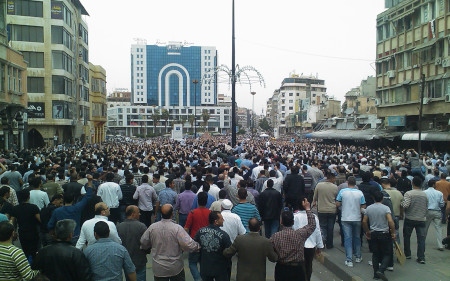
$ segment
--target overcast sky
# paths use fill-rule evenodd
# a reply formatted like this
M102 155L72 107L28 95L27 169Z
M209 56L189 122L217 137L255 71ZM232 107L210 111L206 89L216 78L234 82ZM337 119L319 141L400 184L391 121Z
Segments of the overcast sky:
M252 66L261 73L265 81L265 88L256 83L252 84L251 90L248 84L236 86L236 98L239 106L250 108L252 103L251 91L255 91L255 111L259 114L266 105L266 101L281 84L282 80L293 72L306 75L313 75L325 80L328 94L342 101L346 92L359 85L362 80L375 75L376 41L376 15L384 11L384 0L347 0L343 1L331 0L279 0L275 1L261 0L235 0L236 63L241 66ZM81 0L90 16L85 18L89 29L90 62L104 67L107 73L107 82L108 94L116 88L131 88L130 75L130 50L135 38L145 39L149 45L158 42L179 41L192 43L198 46L215 46L218 51L219 64L227 65L231 70L231 0L166 0L162 1L150 0ZM225 83L219 83L219 92L231 96L231 87Z

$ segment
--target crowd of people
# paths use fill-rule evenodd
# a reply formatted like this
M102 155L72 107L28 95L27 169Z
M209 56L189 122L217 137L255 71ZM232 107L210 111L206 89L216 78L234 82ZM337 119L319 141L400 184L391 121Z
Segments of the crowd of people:
M95 144L51 147L36 150L4 151L0 158L0 280L122 280L124 272L126 280L146 280L147 257L150 253L154 280L185 280L183 252L188 252L189 271L195 281L230 281L232 265L231 257L238 253L236 280L266 280L266 258L275 263L275 280L311 280L313 258L323 250L334 248L334 229L337 221L340 230L341 246L345 248L344 265L350 267L362 262L361 245L365 235L371 249L374 279L388 280L385 271L393 271L393 242L402 243L407 260L412 258L410 238L415 228L418 242L416 262L425 264L425 238L432 222L436 233L438 251L449 246L443 236L443 227L447 222L447 237L450 233L448 220L450 209L450 156L448 152L430 151L420 154L413 149L330 144L309 140L298 142L289 140L242 139L232 148L225 137L205 137L178 142L165 138L146 140L133 139ZM404 219L401 242L399 222Z

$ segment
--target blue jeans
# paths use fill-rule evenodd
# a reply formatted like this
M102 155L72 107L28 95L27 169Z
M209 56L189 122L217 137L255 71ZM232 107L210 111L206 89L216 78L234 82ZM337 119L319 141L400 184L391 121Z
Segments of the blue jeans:
M200 260L200 252L191 252L193 253L189 253L188 260L189 264L189 268L191 272L192 278L193 276L194 281L200 281L201 279L200 273L198 268L198 264Z
M425 249L426 229L426 225L425 221L417 221L413 220L405 219L403 227L404 247L404 252L406 257L410 257L411 255L410 242L410 238L414 229L416 230L417 240L417 258L420 260L425 260Z
M271 236L279 230L279 219L274 219L270 220L264 220L264 223L265 237L269 239Z
M333 237L334 227L336 220L336 214L334 213L318 213L318 217L323 240L327 241L326 242L326 248L329 249L333 248Z
M187 220L188 214L183 214L179 213L179 226L180 224L183 228L185 225Z
M137 276L136 280L139 281L146 281L146 266L144 266L144 267L140 269L136 269L136 276ZM125 274L125 277L126 281L127 281L131 280L129 279L127 274Z
M344 244L346 256L346 261L353 261L353 253L357 258L361 258L361 240L360 236L361 232L361 221L342 221L342 225L344 233Z

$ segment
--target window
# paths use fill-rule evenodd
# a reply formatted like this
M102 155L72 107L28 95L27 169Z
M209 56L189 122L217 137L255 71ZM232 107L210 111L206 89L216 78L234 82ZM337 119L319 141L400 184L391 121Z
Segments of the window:
M55 94L64 94L70 96L74 96L73 93L73 81L67 77L54 75L53 77L52 75L52 93Z
M43 33L43 27L36 26L16 25L12 24L11 26L10 24L11 40L16 41L35 42L39 42L43 43L44 42Z
M36 17L43 17L43 3L44 2L40 1L20 0L17 0L13 1L8 1L8 14L13 15L25 16Z
M28 93L44 93L44 78L42 77L28 77L27 79Z
M65 29L61 26L52 26L51 30L52 40L52 44L62 44L68 48L68 49L72 50L72 37L70 33Z
M28 67L31 68L44 68L44 53L42 52L34 52L22 51L24 58L28 63Z
M52 51L52 58L53 68L56 69L63 69L67 71L68 72L72 73L72 57L66 53L61 51Z

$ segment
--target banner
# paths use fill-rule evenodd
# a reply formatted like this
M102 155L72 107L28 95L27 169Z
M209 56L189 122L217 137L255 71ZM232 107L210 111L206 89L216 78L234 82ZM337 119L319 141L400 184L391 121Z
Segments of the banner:
M45 118L45 103L43 102L28 102L28 118Z
M58 19L62 20L63 18L63 4L64 3L60 2L53 1L51 4L51 18L54 19Z

